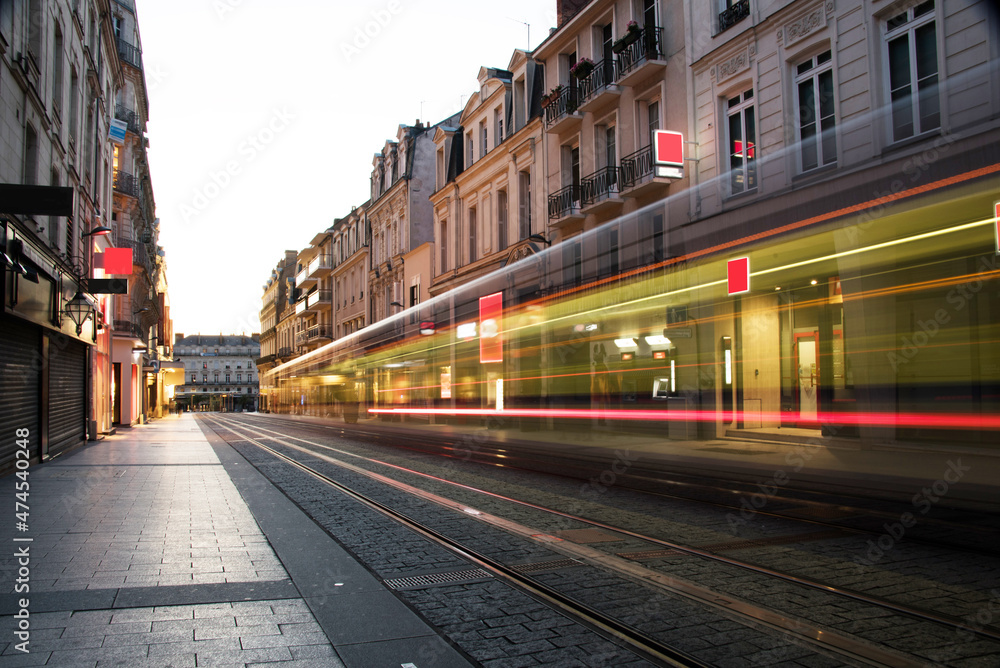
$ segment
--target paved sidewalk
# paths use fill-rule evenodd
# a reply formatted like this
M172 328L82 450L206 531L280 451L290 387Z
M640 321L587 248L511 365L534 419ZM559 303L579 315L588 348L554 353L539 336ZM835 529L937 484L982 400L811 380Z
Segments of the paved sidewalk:
M0 600L0 668L16 666L280 666L289 668L381 665L382 660L432 654L443 658L441 665L467 665L441 639L227 445L210 442L191 415L181 415L135 427L28 470L28 531L18 530L15 508L17 475L0 478L0 499L7 499L9 511L0 515L4 593ZM371 599L378 609L368 610L359 601Z

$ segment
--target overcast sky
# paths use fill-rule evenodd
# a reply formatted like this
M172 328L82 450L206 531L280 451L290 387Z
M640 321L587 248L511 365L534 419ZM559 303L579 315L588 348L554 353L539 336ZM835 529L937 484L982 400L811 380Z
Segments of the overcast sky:
M402 123L437 122L458 111L475 90L480 66L506 68L515 48L535 48L555 24L555 0L508 0L505 4L436 0L284 0L136 0L150 104L148 131L150 166L162 244L166 252L170 301L175 333L257 333L263 284L286 249L302 250L314 236L367 200L372 159Z

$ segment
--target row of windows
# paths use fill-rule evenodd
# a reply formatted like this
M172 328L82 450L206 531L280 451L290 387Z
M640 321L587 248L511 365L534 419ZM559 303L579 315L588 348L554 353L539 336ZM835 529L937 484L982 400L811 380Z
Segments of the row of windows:
M940 124L940 103L938 93L938 69L937 42L933 0L929 0L891 17L885 25L889 101L891 106L890 142L898 142L938 128ZM795 66L795 93L797 156L800 173L837 163L835 93L831 51L827 50ZM757 187L756 158L757 130L756 126L754 92L752 88L726 100L726 142L729 156L729 184L731 195L753 190Z
M197 374L190 374L190 383L197 383ZM236 374L236 383L243 383L242 374ZM201 382L204 384L209 383L209 377L203 374ZM226 373L224 381L221 382L228 383L232 382L230 375ZM250 383L254 382L252 374L248 374L246 382ZM212 381L215 384L220 384L220 378L216 375Z
M488 220L484 215L480 221L479 206L473 205L465 210L466 225L464 230L466 243L462 243L463 234L462 226L458 225L454 230L455 266L459 267L480 260L480 229L489 230ZM518 177L518 239L526 239L532 234L531 217L531 179L529 171L520 171ZM509 207L507 189L496 190L496 251L504 251L510 242ZM440 245L439 265L441 273L449 270L449 221L445 219L439 223L438 237Z

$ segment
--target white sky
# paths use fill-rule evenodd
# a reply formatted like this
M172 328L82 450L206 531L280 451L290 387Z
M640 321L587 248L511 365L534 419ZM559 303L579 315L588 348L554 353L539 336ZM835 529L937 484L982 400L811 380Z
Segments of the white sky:
M302 250L314 236L367 200L372 158L395 133L398 125L424 121L437 122L456 112L478 87L477 77L480 66L506 68L515 48L535 48L556 24L555 0L508 0L504 3L451 0L269 0L137 0L137 8L150 105L148 129L150 169L168 271L169 295L175 332L187 334L258 332L261 289L285 249Z

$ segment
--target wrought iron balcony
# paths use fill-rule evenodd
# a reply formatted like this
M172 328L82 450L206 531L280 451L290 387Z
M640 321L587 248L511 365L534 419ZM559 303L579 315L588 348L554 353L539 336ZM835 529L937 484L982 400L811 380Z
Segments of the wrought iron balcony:
M120 38L117 41L118 51L121 61L137 69L142 69L141 53L137 47Z
M128 131L138 136L142 137L141 120L136 112L121 104L117 104L115 108L115 118L126 122Z
M650 177L654 174L654 168L652 150L652 146L647 146L622 158L621 163L621 183L623 188L630 188L634 186L645 178Z
M562 118L576 112L578 108L580 99L579 90L576 85L564 86L556 97L550 100L549 104L544 109L545 122L547 127L553 125Z
M617 77L622 78L626 77L645 63L656 60L662 60L665 56L663 44L663 27L647 26L639 30L639 37L625 47L617 56Z
M121 193L138 199L142 197L142 189L140 180L132 174L126 173L120 170L115 170L113 178L113 186L114 190Z
M332 328L330 325L320 324L311 327L304 331L300 332L296 335L296 345L302 345L309 344L323 339L332 340Z
M276 357L279 358L288 358L292 357L295 353L293 351L290 347L283 347L278 350Z
M618 80L617 61L613 58L608 58L597 63L589 74L579 81L579 98L581 106L600 96L601 93L606 91L609 85L613 85Z
M724 31L750 15L749 0L739 0L727 8L727 9L719 14L719 32Z
M143 332L141 327L135 322L128 320L113 320L113 330L115 334L121 335L138 339L143 339Z
M621 182L620 168L616 166L608 166L582 179L580 189L582 206L586 206L606 199L614 195L620 194Z
M574 185L570 185L549 196L548 201L548 215L550 219L559 219L578 212L580 206L581 196L581 190L580 186Z

